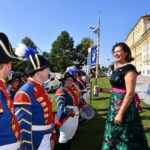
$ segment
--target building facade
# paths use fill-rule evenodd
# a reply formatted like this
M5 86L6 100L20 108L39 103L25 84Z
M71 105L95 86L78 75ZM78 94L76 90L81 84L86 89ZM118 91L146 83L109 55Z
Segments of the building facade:
M142 16L138 21L133 28L129 33L126 39L125 38L125 43L131 48L132 56L136 59L133 62L133 63L136 67L139 73L140 72L144 75L149 75L150 77L150 15L145 15L147 16Z

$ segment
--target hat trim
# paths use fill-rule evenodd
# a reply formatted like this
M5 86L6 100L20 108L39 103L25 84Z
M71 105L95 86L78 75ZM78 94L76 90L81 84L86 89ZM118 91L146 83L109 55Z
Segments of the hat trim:
M3 40L0 40L0 44L2 47L6 55L10 57L10 58L14 58L17 59L17 57L16 56L12 56L11 53L9 53L7 49L2 41ZM10 48L10 50L11 50L11 49Z
M37 68L40 68L40 63L38 55L36 53L35 57L37 62Z
M33 60L32 55L29 56L29 57L34 68L35 70L36 68L36 66Z

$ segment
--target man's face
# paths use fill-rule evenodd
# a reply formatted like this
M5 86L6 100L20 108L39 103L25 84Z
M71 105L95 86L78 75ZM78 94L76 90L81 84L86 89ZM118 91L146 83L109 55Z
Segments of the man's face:
M65 85L64 83L65 87L71 87L73 83L73 78L72 77L68 77L65 81Z
M7 77L9 75L12 68L12 62L7 62L9 63L6 63L3 65L4 73L6 76Z
M49 67L46 68L40 71L40 75L42 80L43 80L43 82L48 80L48 77L50 76L48 76L50 72L50 71Z

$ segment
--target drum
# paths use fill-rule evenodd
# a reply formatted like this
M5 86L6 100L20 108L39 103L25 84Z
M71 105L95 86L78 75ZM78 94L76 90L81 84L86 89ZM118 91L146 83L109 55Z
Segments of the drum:
M81 110L80 115L81 117L85 119L90 120L95 116L95 111L89 104L88 106L87 104L86 109L82 110L84 109Z

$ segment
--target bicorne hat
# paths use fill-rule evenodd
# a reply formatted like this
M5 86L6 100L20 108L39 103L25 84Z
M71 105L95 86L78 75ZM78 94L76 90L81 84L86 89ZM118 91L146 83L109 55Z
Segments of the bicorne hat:
M70 77L75 81L76 81L76 80L73 75L70 74L70 72L65 72L59 80L59 81L63 81Z
M0 63L4 62L15 61L19 60L19 58L14 52L8 38L4 33L0 33Z
M8 79L7 84L11 84L12 81L18 78L20 81L20 73L18 72L10 71L12 72L8 75Z
M43 56L38 54L34 54L36 55L30 55L28 60L27 61L27 70L26 70L29 75L33 74L38 71L41 70L42 70L48 67L50 68L50 64L48 60Z

